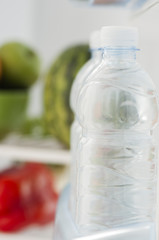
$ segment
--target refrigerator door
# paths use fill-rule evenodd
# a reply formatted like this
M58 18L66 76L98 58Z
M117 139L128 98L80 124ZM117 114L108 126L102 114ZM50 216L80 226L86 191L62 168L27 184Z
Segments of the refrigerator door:
M105 232L92 235L84 237L76 238L73 240L129 240L155 240L155 229L153 225L149 223L145 224L147 223L136 226L126 227L125 228L109 230Z
M59 202L57 210L55 226L53 239L58 240L155 240L156 238L155 228L154 224L147 222L148 223L139 224L129 225L119 228L115 228L111 230L108 230L104 232L96 233L92 235L87 236L83 236L79 233L77 228L70 214L68 204L69 206L69 196L70 188L68 185L63 192L59 201Z
M55 226L53 239L58 240L70 240L80 236L76 227L72 219L71 214L70 214L68 205L69 201L69 186L67 186L64 190L60 198L58 205L56 216Z

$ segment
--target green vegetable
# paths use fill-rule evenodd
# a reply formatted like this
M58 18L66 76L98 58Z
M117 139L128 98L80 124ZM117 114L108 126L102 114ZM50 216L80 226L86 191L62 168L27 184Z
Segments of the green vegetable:
M2 90L4 91L0 91L0 138L4 136L11 131L18 131L23 125L25 120L26 114L27 105L28 101L28 92L26 91L6 91Z
M70 92L73 81L75 79L76 75L82 66L89 60L90 56L89 49L87 45L76 45L65 50L53 63L51 67L46 76L45 83L44 99L46 124L48 132L60 140L69 148L70 136L70 127L72 123L73 119L73 114L70 108L69 101Z
M17 42L11 42L4 44L0 49L0 58L2 62L2 78L0 82L0 88L7 89L25 89L30 87L37 79L39 75L40 69L40 60L36 53L29 47L21 43Z

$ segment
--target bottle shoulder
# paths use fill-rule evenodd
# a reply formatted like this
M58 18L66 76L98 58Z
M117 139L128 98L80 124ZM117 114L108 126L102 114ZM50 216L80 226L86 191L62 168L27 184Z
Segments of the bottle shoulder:
M84 83L87 78L96 68L100 63L100 59L95 59L93 58L89 60L81 69L77 75L72 85L71 91L70 94L70 103L71 107L75 112L75 105L76 99L80 90L84 84Z
M125 87L128 91L136 91L142 93L140 94L152 95L157 94L155 86L151 78L147 72L137 63L126 65L121 67L119 66L114 66L110 67L107 63L103 62L102 62L92 74L87 78L87 83L86 81L85 87L99 85L103 85L105 86L109 84L113 86L113 85L117 87L123 88L124 91Z
M129 129L141 132L149 131L155 128L158 123L158 95L155 87L151 79L147 73L137 64L130 67L126 67L121 69L117 68L109 68L109 66L101 64L96 71L92 74L90 76L79 93L76 106L77 106L77 114L80 122L83 127L102 132L110 130L111 131L118 129L122 130L125 129Z
M95 65L100 64L101 60L100 59L92 58L88 60L82 67L79 71L75 78L74 82L81 78L87 74L91 72L90 71L94 68Z

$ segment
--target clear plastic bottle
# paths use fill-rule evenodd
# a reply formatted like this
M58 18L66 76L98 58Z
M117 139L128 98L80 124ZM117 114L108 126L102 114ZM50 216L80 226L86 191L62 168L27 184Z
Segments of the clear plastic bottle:
M81 86L82 87L85 80L94 69L101 63L102 55L100 43L100 31L96 30L91 33L89 41L89 46L91 53L91 57L89 61L81 68L76 77L76 78L73 83L70 96L70 105L73 112L76 112L76 106L78 95L80 91Z
M82 86L84 82L90 74L92 72L99 66L102 58L102 51L100 47L100 38L99 31L95 31L91 34L89 43L90 47L91 54L91 58L82 68L77 75L77 76L73 84L71 91L70 100L70 104L73 111L75 115L75 119L72 125L71 130L71 150L72 154L71 173L71 195L70 199L71 205L70 203L72 215L74 216L75 212L75 201L76 183L75 178L76 180L76 154L77 144L78 144L81 133L81 127L78 122L76 118L76 106L78 95Z
M157 182L156 169L157 162L156 151L156 147L154 141L154 130L158 123L158 99L154 84L149 76L139 65L136 61L137 42L138 34L136 28L118 27L103 27L101 31L101 42L104 49L103 59L97 71L92 74L83 85L80 91L77 103L77 117L82 129L82 136L76 153L77 158L77 178L76 182L77 186L76 199L76 222L80 231L91 233L95 231L101 231L117 227L129 226L137 224L146 223L155 224L156 204L156 186Z

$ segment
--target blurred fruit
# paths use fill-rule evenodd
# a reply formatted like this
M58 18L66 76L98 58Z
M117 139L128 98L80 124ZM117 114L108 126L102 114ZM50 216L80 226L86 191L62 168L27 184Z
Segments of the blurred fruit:
M44 99L45 107L45 116L47 129L49 133L56 137L60 140L69 148L70 128L71 124L73 120L73 114L70 108L69 101L70 92L73 81L76 75L82 66L87 62L90 57L89 49L87 45L76 45L65 50L56 60L52 65L46 76L45 85Z
M32 224L44 225L50 222L53 222L55 218L57 199L57 195L53 196L54 197L49 196L44 200L38 200L34 202L33 202L27 206L18 206L5 214L0 215L0 231L9 232L17 231L22 229L23 228Z
M0 58L0 80L1 82L2 74L2 62Z
M2 76L2 80L0 83L0 88L9 89L22 89L30 87L37 79L39 75L40 69L40 62L39 58L35 52L29 47L21 43L17 42L11 42L4 44L0 49L0 56L2 63L3 72Z
M7 213L0 216L0 231L9 232L15 231L19 230L28 225L31 223L31 218L28 214L27 216L28 209L27 209L20 207L18 207L12 210L12 211Z
M46 136L45 126L45 122L43 118L44 117L38 117L40 118L36 118L26 119L26 120L23 126L22 130L22 134L27 135L31 135L32 137L39 138Z
M0 91L0 138L4 137L7 134L11 131L19 131L23 125L25 121L26 115L27 106L28 100L28 92L23 90L14 90L16 91L4 90L4 89Z
M35 208L33 220L34 222L39 224L40 225L46 224L55 219L56 208L58 197L59 196L55 193L49 193L45 195L45 198L37 202L36 208Z
M27 163L27 164L19 166L16 169L15 167L10 169L10 171L0 175L0 214L5 212L17 205L21 204L23 205L27 204L31 201L36 198L39 199L43 199L42 191L44 193L43 194L48 192L48 191L52 192L53 182L53 177L52 173L45 165L41 164Z
M6 171L0 173L0 230L8 232L13 231L19 230L24 227L31 224L38 224L42 225L53 221L55 217L56 206L58 198L55 188L54 179L52 173L49 168L42 164L34 163L27 163L25 164L19 165L12 167Z

